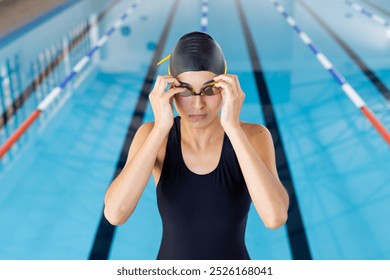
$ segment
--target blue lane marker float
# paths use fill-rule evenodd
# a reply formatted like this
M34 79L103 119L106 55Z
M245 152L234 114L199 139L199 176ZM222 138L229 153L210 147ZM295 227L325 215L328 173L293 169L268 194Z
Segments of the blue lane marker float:
M40 102L36 109L29 116L0 147L0 160L7 152L20 137L31 125L39 116L42 112L46 110L50 104L54 101L61 92L67 85L85 66L91 59L94 53L104 45L110 37L116 30L120 28L124 21L133 11L140 4L141 0L137 0L136 2L129 7L126 11L103 36L99 39L97 43L92 49L88 51L86 55L79 60L77 64L73 67L70 73L62 80L58 86L52 89L45 99Z
M208 9L209 11L208 4L208 0L203 0L202 3L202 8L201 25L201 31L203 32L207 32L208 20Z
M386 28L387 30L387 36L390 37L390 22L385 19L382 17L370 11L356 3L350 0L340 0L356 11L368 17L372 20L380 24Z
M343 76L333 65L326 57L315 45L308 35L299 28L296 22L293 18L289 16L284 7L275 0L269 0L276 8L279 13L282 14L286 21L299 36L303 42L307 45L322 65L331 75L337 82L341 88L348 97L353 103L366 117L387 143L390 146L390 134L383 125L376 117L367 106L363 99L359 95L353 88L346 80Z

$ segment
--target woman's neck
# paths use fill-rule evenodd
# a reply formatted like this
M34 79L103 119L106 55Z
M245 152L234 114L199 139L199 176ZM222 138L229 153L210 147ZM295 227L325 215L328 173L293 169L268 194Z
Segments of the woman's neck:
M193 127L189 124L181 120L180 124L181 138L184 143L192 147L197 150L202 150L209 147L217 141L220 141L221 137L223 140L224 131L222 126L220 122L220 118L218 116L213 122L206 126L201 128L197 128Z

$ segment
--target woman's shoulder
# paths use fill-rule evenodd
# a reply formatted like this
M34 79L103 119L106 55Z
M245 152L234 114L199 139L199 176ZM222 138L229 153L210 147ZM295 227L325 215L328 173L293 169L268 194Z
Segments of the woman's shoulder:
M241 126L248 139L255 149L262 157L263 159L268 158L271 152L272 154L274 150L274 146L272 136L269 130L264 125L258 124L241 122Z
M249 139L250 139L257 136L262 135L266 137L271 134L270 133L269 130L264 125L255 123L250 123L241 121L240 123L241 127Z
M135 143L135 145L142 145L142 144L149 135L151 132L154 126L154 122L146 122L142 124L137 130L132 141L132 143ZM132 145L133 147L133 144Z
M154 126L155 122L153 121L149 122L146 122L144 123L138 128L137 133L141 134L142 135L146 134L146 136L150 133ZM180 121L180 116L176 116L174 119L174 122L177 123Z
M146 122L144 123L138 128L137 133L138 134L141 136L145 136L146 134L146 136L150 133L154 126L154 122Z

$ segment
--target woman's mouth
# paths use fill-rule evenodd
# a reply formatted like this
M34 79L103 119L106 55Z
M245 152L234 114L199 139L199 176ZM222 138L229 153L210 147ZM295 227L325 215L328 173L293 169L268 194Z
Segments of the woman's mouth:
M207 114L191 114L193 115L189 115L189 117L191 120L195 120L196 121L205 119L207 116Z

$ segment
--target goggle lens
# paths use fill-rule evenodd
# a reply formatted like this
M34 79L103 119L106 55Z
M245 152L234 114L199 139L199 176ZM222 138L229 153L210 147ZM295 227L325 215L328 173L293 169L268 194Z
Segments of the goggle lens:
M183 87L182 89L184 90L178 94L183 97L187 97L192 95L192 91L190 89Z
M213 86L208 86L204 88L203 93L208 96L211 96L216 95L220 93L220 88Z
M216 95L220 93L220 88L216 87L212 85L208 85L202 89L200 93L196 93L191 90L190 88L184 86L180 86L177 88L181 88L184 90L180 92L179 95L183 97L188 97L192 95L196 96L197 95L202 95L211 96Z

